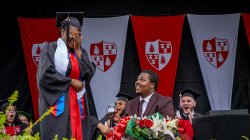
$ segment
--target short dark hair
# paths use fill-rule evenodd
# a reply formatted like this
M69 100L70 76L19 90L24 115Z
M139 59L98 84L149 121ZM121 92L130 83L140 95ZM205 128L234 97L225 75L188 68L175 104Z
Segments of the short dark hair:
M157 89L158 85L159 78L157 74L158 73L156 73L151 70L150 70L146 69L148 70L143 70L142 73L146 73L150 75L149 76L150 83L154 83L155 85L155 91Z

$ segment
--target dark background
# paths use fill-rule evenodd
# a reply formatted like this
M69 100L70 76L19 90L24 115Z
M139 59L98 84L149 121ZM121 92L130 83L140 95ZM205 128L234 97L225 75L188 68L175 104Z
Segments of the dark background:
M104 0L100 1L94 0L54 0L37 0L32 2L24 1L5 1L6 4L2 4L1 8L0 33L0 98L2 100L7 99L15 90L19 90L19 98L16 103L18 110L22 110L27 112L34 116L26 69L18 23L18 17L30 17L34 18L55 17L56 12L61 11L85 11L85 17L105 17L131 14L132 15L149 15L153 16L161 15L196 14L216 14L239 13L250 13L250 0L244 0L231 1L221 0L165 0ZM202 96L198 98L196 110L201 113L205 113L211 109L208 100L207 95L198 62L187 18L185 17L178 65L174 93L174 103L178 108L178 95L181 90L188 87L200 92ZM245 109L250 107L250 88L249 79L250 72L249 68L250 64L250 52L243 22L241 17L240 23L235 70L232 103L232 109ZM134 97L134 82L136 78L141 71L132 28L131 21L129 21L128 31L124 61L121 88L121 93Z

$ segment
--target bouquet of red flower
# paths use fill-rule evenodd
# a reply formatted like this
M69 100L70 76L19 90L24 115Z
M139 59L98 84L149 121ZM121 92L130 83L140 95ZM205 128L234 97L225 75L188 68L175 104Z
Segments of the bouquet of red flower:
M176 118L172 119L168 117L164 118L160 113L156 113L150 116L141 118L136 116L128 116L120 120L117 126L114 127L114 133L106 137L108 138L112 137L113 140L121 140L122 138L129 139L143 140L147 139L158 140L192 140L193 138L193 129L191 124L189 121L183 120Z

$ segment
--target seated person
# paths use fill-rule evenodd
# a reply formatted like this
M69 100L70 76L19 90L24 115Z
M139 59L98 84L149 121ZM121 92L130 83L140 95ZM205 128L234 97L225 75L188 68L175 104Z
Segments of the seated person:
M30 126L30 123L32 123L31 116L31 115L23 111L17 111L18 117L20 121L24 123L28 126ZM32 136L34 134L39 133L39 127L40 129L39 124L33 125L35 124L33 124L31 132Z
M130 115L134 116L135 114L140 117L149 116L154 114L158 112L162 114L165 117L169 116L170 117L174 117L175 113L174 111L174 107L172 97L170 97L164 96L157 92L158 83L159 79L158 74L150 70L143 70L137 78L137 79L135 83L135 91L138 96L127 102L125 110L125 115Z
M27 125L21 122L18 118L16 114L16 110L17 111L15 106L14 105L10 105L9 102L4 103L1 107L1 111L6 113L6 122L4 123L4 127L2 131L5 134L7 134L11 136L18 135L23 133L25 128L27 127Z
M108 113L102 118L100 122L103 124L104 124L105 127L99 128L98 133L97 131L97 136L99 136L101 132L102 137L103 135L102 139L105 139L105 137L110 131L110 121L113 116L114 118L114 122L112 126L112 127L119 122L120 118L124 117L125 113L125 109L126 103L128 100L128 98L123 96L121 96L116 100L115 104L115 108L114 113Z
M184 120L190 120L191 124L192 122L192 118L202 117L200 116L202 116L202 114L195 112L194 109L196 105L196 103L195 99L197 99L200 95L200 94L190 89L186 89L182 91L179 96L180 96L180 111L179 109L176 113L176 116Z
M18 116L19 120L29 126L30 124L30 118L32 116L27 113L23 111L17 111Z
M110 127L110 118L113 117L114 117L114 124L118 123L120 119L120 118L124 117L125 113L126 102L128 101L128 98L124 97L125 96L120 96L115 103L115 110L114 114L109 114L105 115L103 119L101 121L105 123L106 126Z

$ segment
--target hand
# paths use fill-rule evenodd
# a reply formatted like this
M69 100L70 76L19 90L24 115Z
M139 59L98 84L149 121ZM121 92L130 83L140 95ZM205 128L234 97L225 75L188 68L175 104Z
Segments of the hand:
M113 116L114 118L115 113L111 113L109 111L107 115L110 120Z
M75 79L72 79L71 84L70 85L74 88L76 88L74 89L78 92L82 90L85 86L83 82L79 80Z
M79 49L82 41L82 37L81 32L77 29L79 28L74 27L70 27L69 38L69 40L65 40L66 43L68 47L73 49L75 50Z
M118 113L115 113L114 118L114 122L118 123L120 121L121 117Z
M77 30L73 30L71 33L73 44L73 48L76 50L78 50L80 47L82 41L82 37L81 32L80 32Z
M183 119L181 117L176 115L174 118L179 119Z
M103 123L98 123L97 127L105 137L110 131L110 128L109 127L102 124Z

